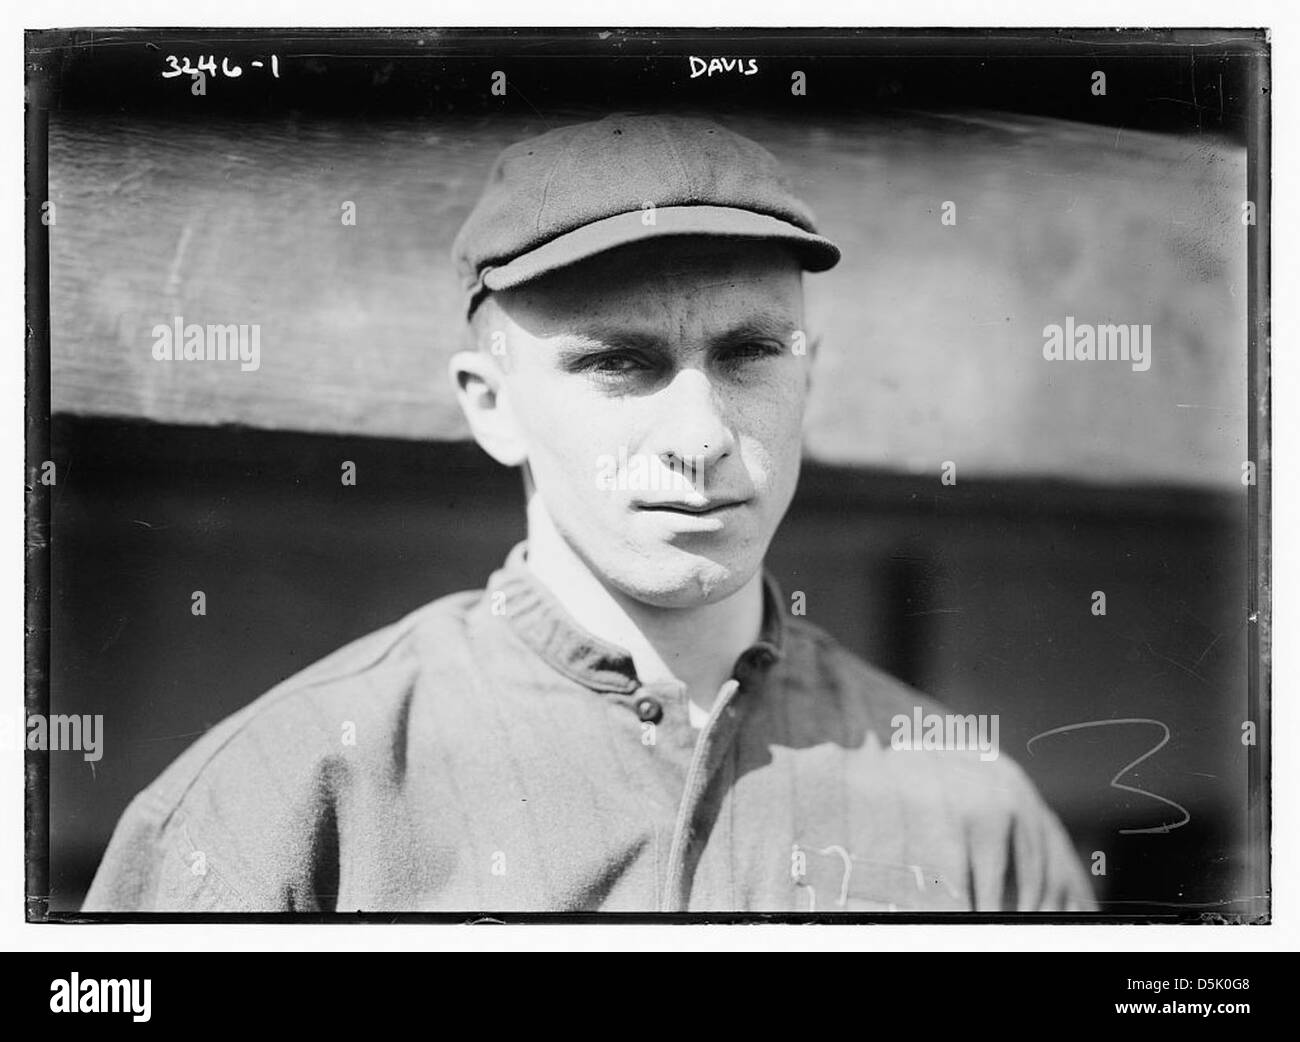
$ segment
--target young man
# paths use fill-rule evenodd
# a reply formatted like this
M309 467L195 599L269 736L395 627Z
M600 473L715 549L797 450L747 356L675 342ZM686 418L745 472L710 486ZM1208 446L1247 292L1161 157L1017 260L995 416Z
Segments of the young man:
M477 442L500 463L524 470L528 533L482 590L449 596L315 664L212 730L131 804L85 902L86 910L591 911L1079 910L1093 907L1088 884L1061 826L1014 763L973 750L893 748L895 718L941 712L934 704L858 660L818 629L797 617L761 564L797 484L809 370L801 273L829 269L839 258L761 147L709 122L673 118L615 117L550 133L506 149L454 245L475 344L451 360L456 390Z

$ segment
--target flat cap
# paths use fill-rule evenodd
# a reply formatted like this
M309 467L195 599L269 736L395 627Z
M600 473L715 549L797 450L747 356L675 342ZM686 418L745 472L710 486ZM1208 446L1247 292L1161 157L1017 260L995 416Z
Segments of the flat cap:
M496 160L482 194L454 241L453 255L471 313L487 292L515 287L557 269L623 244L669 235L703 235L788 242L806 271L825 271L840 260L840 249L816 232L812 212L793 193L775 158L764 147L711 121L673 116L613 115L598 121L560 128L507 147Z

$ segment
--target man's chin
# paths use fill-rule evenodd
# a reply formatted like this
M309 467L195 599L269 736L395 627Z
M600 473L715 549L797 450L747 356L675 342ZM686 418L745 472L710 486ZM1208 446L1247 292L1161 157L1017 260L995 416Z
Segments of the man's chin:
M762 561L734 560L721 560L675 547L664 547L612 569L605 578L625 595L652 607L668 609L686 609L723 600L738 591L752 578Z

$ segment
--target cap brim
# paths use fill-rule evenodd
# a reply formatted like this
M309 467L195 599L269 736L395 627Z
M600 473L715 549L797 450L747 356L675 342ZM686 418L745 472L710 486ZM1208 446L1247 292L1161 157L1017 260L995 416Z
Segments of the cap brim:
M550 272L619 246L666 236L698 235L784 241L793 247L804 269L813 272L829 270L840 260L840 250L829 240L778 218L732 207L710 206L674 206L620 214L594 222L557 237L501 266L483 269L480 276L481 288L496 291L516 287ZM652 223L647 218L653 212Z

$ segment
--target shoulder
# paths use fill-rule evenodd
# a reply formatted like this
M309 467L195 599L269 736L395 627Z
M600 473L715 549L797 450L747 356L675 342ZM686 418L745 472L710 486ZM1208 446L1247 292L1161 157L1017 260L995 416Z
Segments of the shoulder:
M311 907L320 879L338 871L330 839L337 827L337 809L351 790L390 792L402 783L409 708L431 646L455 656L456 646L465 644L465 622L481 591L444 596L393 624L349 644L278 685L208 731L132 801L118 823L84 905L89 910L269 910Z
M439 598L386 627L354 640L282 682L212 728L184 752L143 793L141 802L163 815L218 779L230 792L262 784L271 779L307 779L322 760L341 752L361 733L371 738L358 747L364 751L390 750L407 717L408 704L429 657L422 651L431 645L453 653L467 613L482 598L482 591L470 591Z
M835 714L842 732L856 745L869 745L880 752L891 773L923 790L943 787L945 799L974 813L1009 814L1016 811L1036 813L1046 809L1023 769L1001 749L1001 727L998 715L960 712L863 660L815 624L797 618L787 631L788 674L816 705L813 712Z
M893 716L911 713L918 706L925 712L943 712L944 708L940 702L866 661L845 647L822 628L801 617L787 622L785 672L788 677L800 679L814 697L834 703L840 711L852 715L866 714L874 731L888 733Z
M857 657L816 626L797 619L788 631L786 677L802 704L800 715L823 717L821 741L830 727L833 741L849 749L858 767L857 783L876 796L887 792L901 810L909 836L941 850L956 840L966 849L973 907L983 910L1084 910L1095 906L1091 889L1066 832L1021 766L1002 750L999 715L957 712Z

